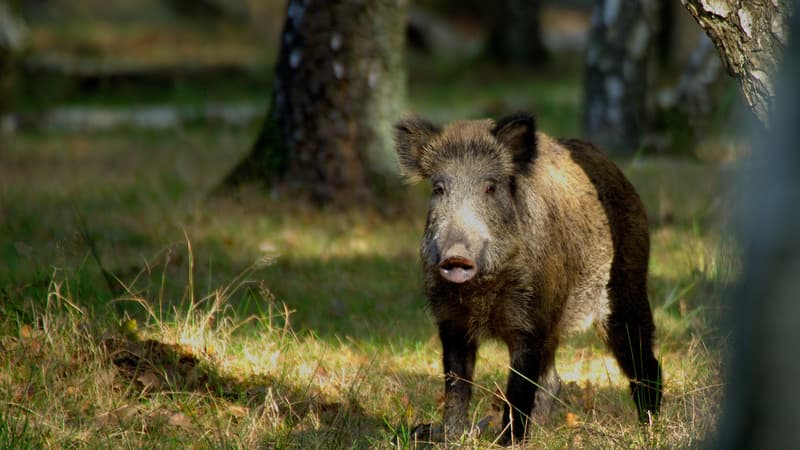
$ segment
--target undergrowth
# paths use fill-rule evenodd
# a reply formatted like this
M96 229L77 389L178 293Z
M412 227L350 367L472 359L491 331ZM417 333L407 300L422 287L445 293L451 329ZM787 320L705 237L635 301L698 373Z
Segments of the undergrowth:
M69 276L56 270L43 303L32 299L24 305L27 313L4 315L0 353L0 443L5 448L69 447L332 448L413 448L410 431L419 422L435 422L441 413L439 348L434 338L400 349L397 344L372 345L352 339L324 340L311 333L297 335L291 324L292 309L278 301L256 274L269 269L272 259L262 258L223 286L200 295L194 279L194 254L188 236L184 250L188 280L183 299L165 312L163 297L146 298L118 279L126 293L115 300L137 307L113 319L97 317L71 293ZM559 351L558 366L564 385L550 422L536 429L527 445L533 448L673 447L698 445L715 424L722 387L720 376L720 348L709 347L705 323L697 323L698 310L671 312L674 302L685 300L697 283L676 292L677 287L666 294L656 312L666 389L662 413L650 426L638 427L624 378L608 353L592 335L577 336ZM508 368L503 347L492 342L481 349L475 387L474 424L483 420L484 436L462 438L460 446L470 448L491 447L499 430L502 388ZM258 293L258 313L242 317L229 301L248 288Z
M248 189L224 199L204 196L237 157L221 149L247 149L250 138L230 129L152 133L112 133L87 136L64 134L17 135L0 156L0 448L405 448L413 446L409 433L417 424L441 421L443 386L441 352L434 325L425 308L417 250L424 222L425 192L409 188L410 202L376 211L316 211ZM622 166L647 205L652 237L649 294L655 315L658 352L666 378L663 410L650 426L639 427L626 382L611 355L591 332L564 341L556 358L564 386L549 421L533 431L529 448L632 448L695 447L715 428L723 386L721 359L728 341L714 327L726 288L739 276L739 257L720 220L727 208L719 183L725 168L712 163L646 159ZM480 437L467 437L450 447L492 448L508 370L507 350L493 341L479 351L470 417L488 430Z

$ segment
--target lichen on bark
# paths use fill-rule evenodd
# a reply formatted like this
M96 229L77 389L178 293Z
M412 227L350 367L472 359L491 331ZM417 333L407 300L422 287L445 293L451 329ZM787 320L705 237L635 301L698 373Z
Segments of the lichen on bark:
M726 71L738 80L745 100L752 111L762 124L768 126L768 117L774 101L774 79L786 41L788 18L791 11L790 3L786 0L680 0L686 7L713 41L718 50Z
M243 174L266 182L274 188L305 194L318 203L352 201L369 196L373 186L396 171L392 147L391 123L399 117L404 96L403 40L405 0L351 0L331 2L324 0L289 0L275 76L272 106L261 133L249 157L236 168L226 184L241 184Z
M629 155L636 151L641 141L646 124L646 101L649 89L647 68L654 50L654 38L658 29L658 2L654 0L601 0L594 8L587 50L583 124L585 135L612 153Z

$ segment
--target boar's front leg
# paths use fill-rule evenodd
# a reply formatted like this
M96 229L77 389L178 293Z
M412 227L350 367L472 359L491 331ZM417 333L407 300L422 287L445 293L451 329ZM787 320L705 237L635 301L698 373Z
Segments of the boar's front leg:
M441 321L439 325L439 333L443 351L443 363L445 378L444 424L446 439L458 439L468 428L467 413L471 396L473 375L477 347L477 343L468 334L467 328L451 321Z
M550 370L553 361L555 345L551 343L540 333L521 333L508 343L511 361L511 371L509 375L503 418L503 435L500 441L504 446L512 443L512 435L515 442L519 443L523 441L527 432L529 417L531 413L538 388L537 384L541 383Z
M543 370L543 374L540 378L539 382L539 386L536 392L533 406L532 417L538 425L544 425L548 420L556 399L560 392L561 388L561 384L559 376L555 367L555 360L548 361L549 368Z

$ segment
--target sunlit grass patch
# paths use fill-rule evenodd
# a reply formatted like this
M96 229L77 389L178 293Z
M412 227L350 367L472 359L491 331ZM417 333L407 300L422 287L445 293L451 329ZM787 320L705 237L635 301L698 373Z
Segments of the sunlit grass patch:
M6 401L1 409L8 418L7 431L49 446L87 446L198 445L203 448L301 447L305 448L390 447L393 440L417 423L440 420L442 390L440 352L432 323L417 323L426 339L416 341L355 339L345 336L323 340L311 333L297 334L291 326L293 312L276 300L267 287L254 280L252 271L226 285L201 295L190 283L183 303L167 314L157 309L157 298L130 297L126 300L146 312L144 318L92 324L89 315L69 293L68 281L57 274L49 290L49 300L40 308L31 303L33 323L5 320L1 378ZM666 387L663 411L652 427L639 427L625 381L609 353L591 333L568 340L559 352L557 364L564 384L558 405L548 423L535 430L530 445L537 448L572 446L599 447L650 447L695 445L715 424L721 390L719 351L706 344L703 331L679 315L655 309ZM490 342L480 350L471 418L476 422L502 408L502 391L508 371L507 351L501 344ZM227 302L235 291L251 284L259 289L260 314L243 317ZM462 442L468 448L492 446L490 435ZM192 257L187 255L182 269L190 270Z
M75 135L21 135L0 159L0 440L30 447L391 448L417 424L441 421L443 386L440 346L433 321L426 312L417 250L425 219L425 187L397 187L410 191L408 201L376 210L316 211L254 189L222 199L207 194L249 142L245 132L189 130L166 133L111 133L88 138ZM737 248L721 227L726 204L720 192L721 167L707 163L643 160L622 166L641 194L651 218L652 253L649 292L656 318L658 354L664 366L665 386L664 410L651 427L640 427L626 382L609 353L591 331L564 341L556 360L564 382L559 403L548 423L534 430L530 448L692 447L714 428L722 390L721 361L727 339L714 329L726 288L740 276ZM475 422L500 410L508 369L508 352L502 344L488 341L480 350L470 417ZM459 443L464 448L491 448L492 434ZM94 242L100 261L91 254L90 242ZM100 266L113 277L108 283Z
M235 311L225 307L226 290L201 299L190 299L187 309L162 318L146 299L136 298L136 304L147 310L147 318L141 325L134 319L124 319L116 326L97 328L87 321L90 315L61 290L69 284L66 280L53 282L47 303L30 314L37 319L31 324L6 320L0 355L0 378L4 401L0 408L4 417L15 417L4 424L3 433L15 440L26 437L50 447L77 446L150 446L199 444L204 448L234 447L249 448L282 442L301 429L315 432L327 426L326 439L339 432L330 423L356 418L369 425L355 397L357 384L369 362L365 358L360 365L353 365L357 357L347 357L347 363L322 364L322 355L334 352L327 345L312 338L300 342L286 323L287 309L277 309L274 316L237 320ZM242 338L235 331L246 326L259 334L258 340ZM266 297L267 310L275 305Z

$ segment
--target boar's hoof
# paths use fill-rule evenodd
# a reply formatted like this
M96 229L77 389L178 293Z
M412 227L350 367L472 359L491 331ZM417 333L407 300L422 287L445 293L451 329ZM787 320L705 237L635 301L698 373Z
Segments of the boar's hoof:
M477 272L476 264L472 261L466 258L458 256L454 256L446 259L439 264L439 270L442 277L447 280L454 283L463 283L473 278Z
M430 443L437 443L444 442L448 440L455 440L460 439L465 432L472 437L477 437L483 434L491 425L493 416L486 416L463 433L452 436L448 436L443 425L439 424L420 424L413 428L410 434L410 439L411 443L419 444Z

